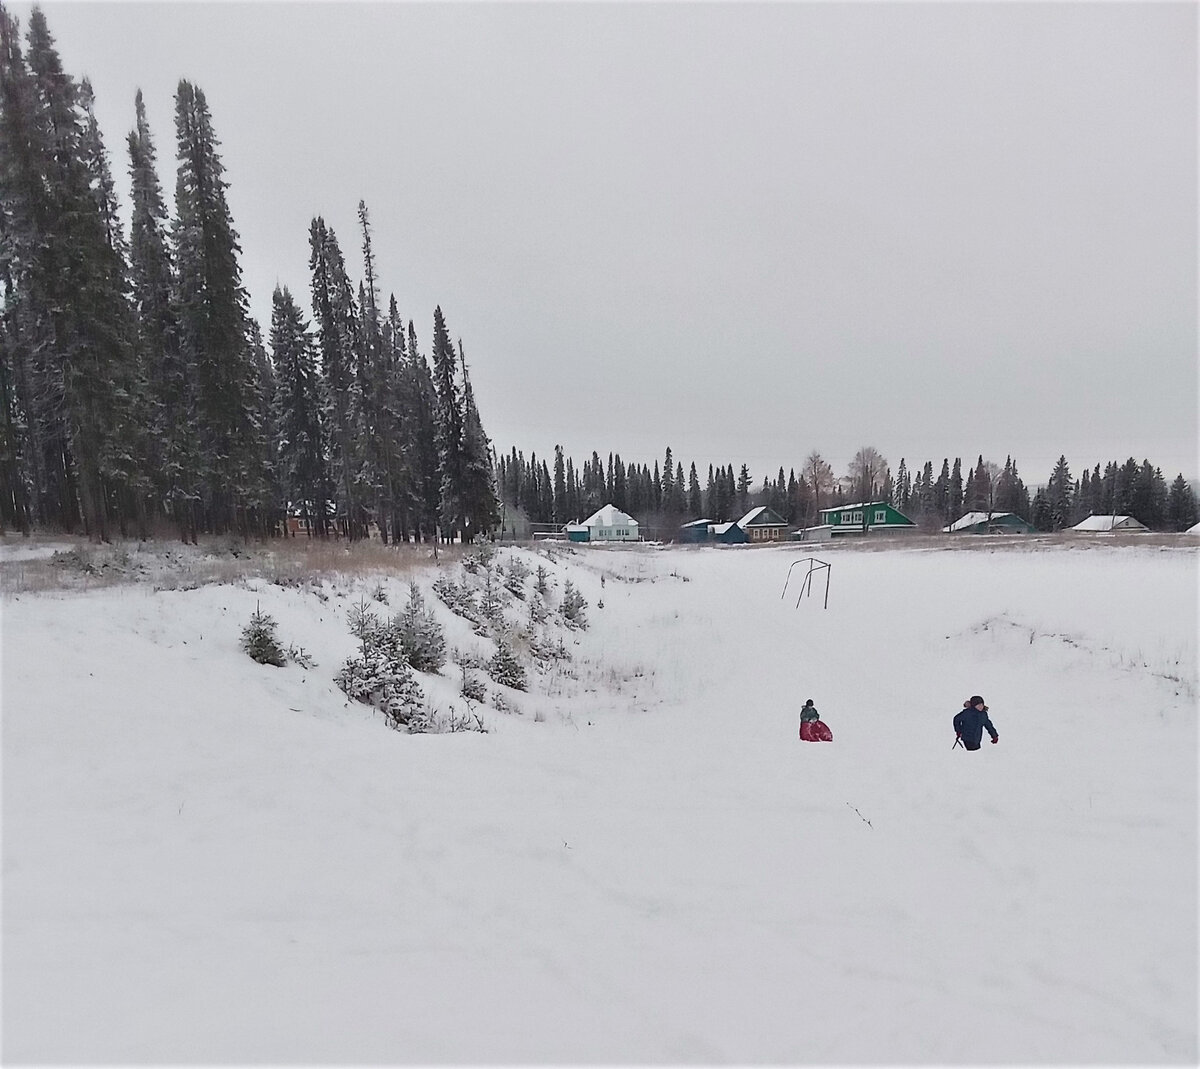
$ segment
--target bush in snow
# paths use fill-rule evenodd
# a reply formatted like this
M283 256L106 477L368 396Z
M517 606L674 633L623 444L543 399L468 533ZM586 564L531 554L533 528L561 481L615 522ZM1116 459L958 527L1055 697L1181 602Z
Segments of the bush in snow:
M497 571L488 564L483 569L483 587L480 597L480 609L484 619L494 624L501 624L503 611L507 599L505 589L502 585Z
M571 656L561 637L556 640L544 635L533 633L529 639L530 650L534 660L542 664L559 660L570 660Z
M433 589L438 598L454 613L476 624L481 623L481 614L472 591L465 586L457 584L447 576L442 576L433 582Z
M408 604L392 621L392 626L397 632L399 643L411 667L421 672L436 672L444 665L446 658L446 649L443 631L432 610L426 606L421 591L413 581L410 585Z
M487 670L490 677L497 683L519 690L525 690L527 686L527 677L523 666L506 638L502 636L497 639L497 651L488 664Z
M550 614L550 610L545 601L540 591L529 601L529 619L531 628L543 623L547 620Z
M276 634L277 623L270 615L262 613L258 605L251 618L250 623L243 628L241 642L243 650L254 660L261 664L269 664L282 667L286 662L286 656L277 639Z
M585 611L588 603L570 580L565 580L564 589L560 612L567 626L574 628L584 628L588 627Z
M422 730L422 721L426 713L421 689L410 667L397 650L379 646L372 646L348 658L335 677L335 683L350 697L379 708L392 727Z
M415 731L426 731L430 715L424 703L422 692L410 666L400 640L398 629L380 622L367 608L364 601L349 611L348 617L351 630L360 640L360 651L345 661L335 677L336 684L350 697L380 709L390 726Z
M460 692L463 697L471 701L482 702L486 699L486 684L480 679L468 673L464 666L461 670L462 678Z
M289 644L286 653L287 660L298 665L303 668L310 669L316 666L314 658L302 647Z
M475 574L482 568L490 567L495 551L493 547L485 544L478 547L465 555L463 559L463 566L468 572Z
M505 587L512 595L521 600L525 598L524 583L530 573L528 566L517 556L510 559L504 581Z

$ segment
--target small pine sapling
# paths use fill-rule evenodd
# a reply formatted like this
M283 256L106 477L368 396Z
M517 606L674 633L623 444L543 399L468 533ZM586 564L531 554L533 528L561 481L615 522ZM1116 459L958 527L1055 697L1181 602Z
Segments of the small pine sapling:
M398 616L393 619L392 626L397 634L400 647L411 667L421 672L436 673L446 662L446 647L444 633L431 608L427 607L420 589L415 582L410 582L409 602Z
M517 556L510 559L505 577L505 587L512 595L520 600L526 599L524 584L530 573L528 566Z
M242 648L255 662L281 667L286 664L286 656L276 637L277 622L269 615L262 612L257 602L256 609L247 625L242 630Z
M487 693L486 684L480 679L473 675L468 673L466 667L462 667L460 692L462 696L470 701L481 702L485 701Z
M568 627L579 629L586 629L588 625L585 612L588 602L570 580L565 580L563 596L560 606L560 613Z
M505 638L501 637L497 639L497 651L488 664L487 669L489 676L496 682L514 689L524 691L527 687L527 679L525 670L513 649Z

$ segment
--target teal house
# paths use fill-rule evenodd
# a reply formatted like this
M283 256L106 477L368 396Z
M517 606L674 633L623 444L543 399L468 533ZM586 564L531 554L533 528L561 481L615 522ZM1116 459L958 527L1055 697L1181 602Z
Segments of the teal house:
M697 544L706 542L710 540L710 528L713 522L707 518L701 518L682 525L679 530L679 535L678 539L681 544Z
M973 511L966 514L942 530L947 533L1000 534L1008 533L1015 534L1026 534L1034 532L1033 526L1011 512L991 512Z
M913 532L917 530L916 524L894 507L884 502L864 502L860 503L844 504L820 510L821 524L830 526L832 537L878 533L896 533Z

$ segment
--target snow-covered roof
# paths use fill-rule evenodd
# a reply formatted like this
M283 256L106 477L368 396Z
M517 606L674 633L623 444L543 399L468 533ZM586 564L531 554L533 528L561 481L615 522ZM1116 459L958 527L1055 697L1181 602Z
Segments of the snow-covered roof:
M680 525L684 528L699 527L706 527L712 523L711 519L705 518L701 518Z
M731 521L711 525L709 529L712 533L717 535L724 534L735 524Z
M886 502L878 501L851 503L827 506L819 511L826 512L838 510L862 509L876 507L874 508L887 507Z
M966 529L981 523L993 522L1004 517L1012 516L1012 512L996 512L990 513L979 511L973 511L966 514L954 523L944 527L943 532L952 532Z
M597 510L593 515L584 520L581 526L588 528L597 527L615 527L619 526L634 527L638 526L638 522L630 516L618 509L610 503Z
M1144 524L1131 516L1119 515L1094 515L1088 517L1072 527L1071 530L1086 531L1140 530L1147 530Z
M752 523L763 513L769 511L766 506L760 506L751 510L740 519L736 521L738 526L744 529L748 524ZM771 522L770 526L786 526L785 522L778 523Z
M1198 523L1187 529L1184 533L1192 535L1200 535L1200 523Z

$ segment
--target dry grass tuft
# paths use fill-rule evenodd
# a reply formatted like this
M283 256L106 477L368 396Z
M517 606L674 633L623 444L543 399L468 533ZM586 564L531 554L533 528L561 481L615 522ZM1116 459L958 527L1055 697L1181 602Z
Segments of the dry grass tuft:
M434 548L428 544L385 545L377 541L357 542L286 539L258 542L221 537L206 539L194 546L164 540L120 542L96 545L80 539L54 539L41 545L25 541L9 560L0 554L0 596L53 591L85 591L127 583L150 582L158 589L183 589L260 579L281 585L319 585L323 579L406 577L435 563ZM438 546L437 564L456 565L471 547ZM28 556L29 550L39 551L50 555Z

